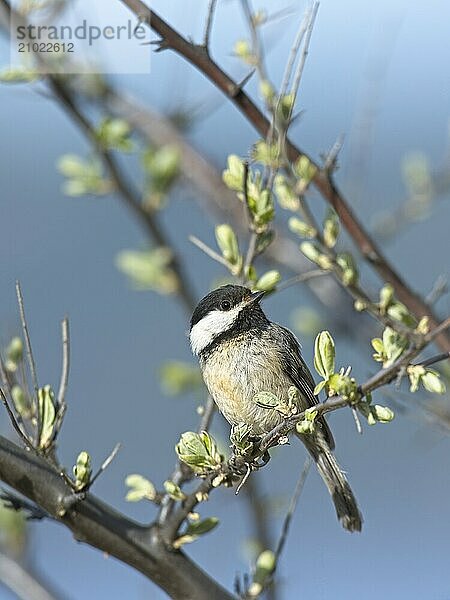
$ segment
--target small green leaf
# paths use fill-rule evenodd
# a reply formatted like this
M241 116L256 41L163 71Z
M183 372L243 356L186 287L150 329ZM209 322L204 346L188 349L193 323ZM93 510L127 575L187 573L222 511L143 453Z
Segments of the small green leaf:
M390 327L386 327L383 333L383 345L386 358L383 363L383 367L387 367L393 364L401 356L408 346L408 340Z
M253 447L253 443L248 439L251 434L252 430L251 426L245 423L240 423L232 427L230 435L230 440L235 449L240 454L246 454L250 452Z
M405 305L397 301L389 305L387 309L387 314L393 319L402 323L408 327L415 328L417 325L417 321L413 315L409 311Z
M316 385L313 392L315 396L319 395L322 390L326 385L327 381L323 380Z
M126 495L125 500L131 502L136 502L145 499L152 501L156 496L156 489L152 482L139 474L129 474L125 480L125 485L130 488Z
M380 293L380 299L379 306L381 314L386 314L388 308L394 300L394 290L392 284L387 284L381 288Z
M275 99L275 91L271 83L266 79L262 79L259 84L259 90L262 97L266 103L271 106Z
M171 187L178 177L180 170L180 149L175 145L168 144L158 148L149 147L142 153L141 160L144 171L147 176L147 187L150 194L167 194Z
M317 232L314 228L307 224L302 221L296 217L291 217L288 222L288 225L291 231L302 237L313 238L317 236Z
M240 256L237 238L231 226L227 224L216 225L215 232L216 240L224 258L231 264L234 265L238 263Z
M281 403L278 397L272 393L267 391L260 391L254 395L252 399L259 407L267 409L273 409L277 407Z
M160 370L160 378L162 387L166 394L174 396L186 393L190 391L198 389L200 387L202 380L198 367L186 362L178 361L168 361L163 364Z
M179 459L192 468L195 473L203 474L216 468L221 465L222 457L218 451L217 446L213 438L206 431L200 434L193 432L186 432L182 434L179 442L176 446L176 451Z
M316 370L323 379L326 380L335 372L335 347L333 338L328 331L322 331L317 336L315 340L314 365Z
M239 40L235 42L233 52L234 50L234 54L246 63L254 66L255 61L255 57L252 53L250 43L246 40Z
M20 337L13 337L10 342L6 350L6 354L8 359L9 360L16 364L22 360L23 356L23 343Z
M342 283L346 286L352 285L356 283L358 279L358 271L354 259L352 255L348 253L341 253L336 256L336 261L342 270Z
M269 144L264 140L260 140L253 145L252 154L252 158L257 162L269 167L275 168L275 169L279 167L280 157L280 152L278 143Z
M166 492L173 500L178 501L184 501L186 498L186 496L179 486L169 479L164 482L164 488Z
M339 234L339 221L337 215L334 210L329 210L326 218L324 224L323 236L325 244L328 248L334 248Z
M294 166L294 171L297 176L306 184L310 183L314 177L317 171L317 166L313 165L307 156L301 155L297 160Z
M38 408L39 418L41 425L41 432L39 442L39 448L44 450L48 448L51 442L53 434L53 428L55 423L56 415L55 401L54 394L50 386L46 385L38 390Z
M92 471L91 464L91 457L86 451L82 451L78 456L75 464L73 468L73 474L75 478L75 487L80 490L86 487L89 483Z
M280 174L276 174L274 181L274 191L277 198L279 204L281 208L294 212L299 209L300 203L298 195L287 181L286 177Z
M199 536L209 532L213 530L219 523L219 519L215 517L209 517L200 521L196 521L189 524L186 530L185 534Z
M319 247L311 242L305 241L300 244L300 249L303 254L310 260L325 270L330 270L333 265L332 260L326 255L320 252Z
M279 272L275 270L270 270L261 276L257 281L253 289L269 292L274 290L281 279L281 276Z
M96 132L96 136L99 143L104 149L111 150L118 150L124 152L130 152L133 148L133 144L130 138L131 129L126 119L106 117L101 122Z
M439 373L433 370L427 369L425 374L422 376L421 380L426 390L432 393L443 394L445 393L446 389L445 385L440 378Z
M268 550L264 550L258 557L256 563L256 569L254 577L254 581L258 582L264 585L275 570L276 566L276 556L273 551Z
M20 416L24 419L30 419L33 414L33 408L30 401L29 397L19 385L16 384L11 387L11 395L15 409Z
M228 168L224 171L222 177L225 184L228 188L238 192L242 192L244 184L244 163L242 159L236 155L228 155L227 164Z
M387 423L393 420L395 416L394 412L389 408L384 406L378 405L371 406L372 413L378 422L383 423Z
M178 278L171 267L172 257L172 252L167 247L162 247L149 250L140 251L138 250L123 250L119 252L116 258L116 265L118 269L128 276L133 287L138 290L153 290L163 294L170 294L174 293L178 290L179 284Z

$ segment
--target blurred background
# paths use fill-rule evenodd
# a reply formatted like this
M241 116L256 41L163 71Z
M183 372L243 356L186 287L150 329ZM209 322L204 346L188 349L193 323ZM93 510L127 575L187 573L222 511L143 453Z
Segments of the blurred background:
M161 389L160 368L168 360L192 361L187 336L189 316L174 297L147 291L136 292L115 265L116 254L126 248L146 248L146 239L140 227L115 196L69 198L62 193L63 178L55 166L61 154L88 155L88 143L56 102L30 85L1 85L0 92L1 135L0 340L4 345L20 328L13 282L21 280L40 381L58 386L60 363L60 318L70 317L72 349L68 413L59 443L61 460L70 467L81 449L89 451L98 466L118 441L123 444L117 458L95 485L95 493L119 510L144 522L153 519L153 506L125 502L125 475L140 472L158 485L168 477L175 463L174 445L182 432L197 427L196 407L204 401L203 392L171 398ZM448 274L450 207L445 175L449 170L449 99L448 46L450 7L444 0L422 3L403 0L370 2L321 0L298 101L303 114L290 132L294 140L315 158L328 150L342 133L345 137L337 180L357 213L413 288L426 296L440 275ZM358 498L365 520L362 534L349 535L338 525L330 498L315 471L308 477L279 569L279 589L283 600L298 598L450 598L448 567L450 524L448 516L450 439L446 427L422 408L435 399L414 397L392 389L377 393L377 402L392 405L397 414L393 424L367 428L358 436L350 412L339 411L329 417L337 443L337 453ZM164 52L152 55L150 75L114 75L113 83L163 114L181 113L189 116L188 140L221 171L230 152L245 157L258 137L237 111L201 75L175 54ZM46 522L30 525L31 563L65 599L164 598L162 591L125 565L75 541L64 527ZM202 516L217 515L221 526L185 549L202 567L230 589L236 574L250 570L254 531L245 499L220 489L201 508ZM178 185L162 213L162 221L183 258L198 300L225 271L187 241L192 233L214 247L214 218L197 204L193 187ZM297 330L310 365L315 331L332 326L334 316L318 305L306 287L299 285L268 298L264 307L271 318ZM271 464L255 475L264 498L270 529L275 540L306 453L296 442L273 453ZM268 69L278 84L306 2L276 2L253 2L253 7L281 13L262 30ZM238 81L249 71L232 55L235 41L249 36L238 2L219 1L211 37L212 56ZM152 7L183 33L200 41L207 8L206 0L152 1ZM409 196L408 168L413 163L431 177L438 173L442 184L418 219L407 220L398 210ZM354 340L353 330L342 328L335 332L338 365L350 365L361 381L378 369L369 344ZM306 309L316 310L318 324L308 336L303 318ZM212 431L226 448L228 431L218 416ZM443 295L436 307L442 317L450 311L449 295ZM124 161L131 179L140 177L132 156ZM363 272L368 289L377 291L380 282ZM1 434L11 434L7 416L1 415ZM8 43L5 35L0 42L5 65L8 60ZM321 198L312 196L318 216L324 212ZM245 88L256 97L256 78ZM0 587L0 599L14 597ZM361 327L355 313L353 328ZM77 3L80 12L86 0Z

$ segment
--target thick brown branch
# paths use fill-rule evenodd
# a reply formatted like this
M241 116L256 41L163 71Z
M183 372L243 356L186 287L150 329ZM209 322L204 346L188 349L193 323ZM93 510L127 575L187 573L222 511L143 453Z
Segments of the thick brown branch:
M77 500L63 478L42 459L20 448L5 438L0 436L0 479L32 501L72 531L76 539L102 550L138 570L177 600L212 600L230 600L234 597L221 587L205 573L182 552L170 550L162 542L158 526L144 527L122 515L90 494L83 499Z
M174 50L197 68L221 90L265 139L270 128L270 122L249 97L210 57L202 48L191 43L176 31L140 0L121 0L138 17L162 37L165 48ZM392 284L398 297L417 318L428 314L432 328L438 324L438 319L423 299L411 289L382 253L363 226L356 217L345 199L336 186L327 170L323 170L318 167L313 183L326 201L333 207L347 231L362 254L384 280ZM286 147L289 159L294 162L301 155L308 156L287 138ZM450 351L450 336L444 332L435 340L443 350Z

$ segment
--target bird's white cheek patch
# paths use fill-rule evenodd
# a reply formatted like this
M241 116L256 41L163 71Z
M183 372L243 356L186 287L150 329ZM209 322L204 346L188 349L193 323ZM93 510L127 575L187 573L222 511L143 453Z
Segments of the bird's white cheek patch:
M207 346L213 342L216 337L229 329L235 321L242 307L238 306L228 311L212 311L204 317L196 324L193 327L190 333L190 341L192 350L195 355L199 355Z

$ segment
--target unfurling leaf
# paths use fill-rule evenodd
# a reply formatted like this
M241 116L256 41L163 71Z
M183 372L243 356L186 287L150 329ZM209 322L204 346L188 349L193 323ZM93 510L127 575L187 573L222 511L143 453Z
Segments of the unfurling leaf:
M324 222L323 238L326 246L329 248L333 248L335 246L339 233L339 221L336 213L332 210L330 210L327 215Z
M23 343L20 337L13 337L7 347L6 352L7 359L15 364L17 364L22 360L23 356Z
M49 384L38 390L38 409L39 421L41 424L41 431L38 447L44 450L48 448L51 442L53 436L53 432L56 416L55 400L53 392Z
M271 392L265 391L260 391L254 395L252 400L261 408L270 409L276 408L281 402L279 398Z
M245 172L243 160L236 155L228 155L227 164L228 168L224 171L222 177L225 184L228 188L238 192L242 192L244 185L244 172Z
M383 363L383 367L387 367L391 365L401 356L408 346L408 339L391 328L387 326L383 332L383 339L382 339L385 357L386 357Z
M298 210L300 203L298 195L283 175L277 174L274 180L274 191L281 209L282 208L293 212Z
M33 407L30 401L29 397L19 385L15 384L11 389L11 396L13 401L14 407L18 414L24 419L30 419L33 414Z
M307 187L314 177L317 171L317 167L313 164L307 156L301 155L297 160L294 165L294 170L295 174L299 177L303 185Z
M152 482L139 474L129 474L125 480L125 485L130 488L126 495L125 500L131 502L136 502L145 499L152 501L156 496L156 489Z
M182 546L188 543L192 543L202 535L209 532L217 526L219 522L219 519L215 517L209 517L201 521L195 521L190 523L183 534L173 542L173 548L178 549Z
M218 451L217 446L213 438L206 431L200 434L193 432L186 432L182 434L179 442L176 446L176 451L179 459L192 468L193 471L199 474L203 474L216 468L221 465L222 457Z
M174 293L178 290L179 284L178 277L171 267L172 257L172 253L166 246L149 250L140 251L136 250L123 250L116 256L116 265L119 270L129 277L134 288L138 290L153 290L163 294L170 294Z
M252 450L253 446L253 442L249 440L252 430L251 426L245 423L240 423L232 427L230 435L230 440L238 454L246 454Z
M251 50L251 46L247 40L237 40L234 46L234 54L238 57L244 62L250 65L254 65L256 59L254 55Z
M288 225L291 231L302 237L313 238L317 236L317 231L313 227L302 221L296 217L291 217L288 222Z
M328 380L330 376L334 374L335 368L335 347L333 338L328 331L322 331L317 336L315 340L314 363L315 369L324 380Z
M102 120L96 132L96 138L100 145L105 149L110 150L108 149L118 150L124 152L130 152L133 148L133 144L130 136L131 130L130 126L126 120L119 118L112 118L108 117Z
M104 176L102 163L96 158L85 159L73 154L67 154L60 157L57 163L58 170L67 178L63 185L63 191L66 195L75 197L89 194L96 195L103 195L109 193L112 189L111 182L107 180Z
M247 591L247 596L250 598L258 598L261 594L269 582L276 568L276 557L275 553L269 550L264 550L257 558L255 571L252 582Z
M160 376L161 384L165 392L169 395L178 395L197 389L201 384L202 379L198 367L186 362L178 361L168 361L163 364L160 370Z
M280 155L280 151L277 143L268 144L265 140L260 140L253 146L252 153L252 158L257 162L269 167L275 168L275 169L279 167Z
M75 478L75 486L77 490L81 490L86 487L89 483L92 472L90 455L86 451L82 451L78 456L75 464L73 468L73 474Z
M186 498L186 496L179 486L169 479L164 482L164 488L166 492L173 500L180 501L184 501Z
M257 281L254 287L255 290L266 291L266 292L273 291L281 279L281 276L279 272L275 270L270 270L261 276Z
M423 384L426 390L432 393L436 393L441 394L445 393L446 389L444 382L440 378L438 372L433 370L427 369L425 374L421 378Z
M232 265L236 265L239 261L240 257L237 238L231 226L227 224L216 225L215 232L216 240L224 258Z
M336 261L342 270L342 283L346 286L352 285L356 283L358 279L358 271L354 259L352 255L348 253L341 253L336 256Z
M303 254L310 260L315 263L320 267L325 270L330 270L333 265L331 258L325 254L322 253L317 245L310 242L305 241L300 244L300 249Z

